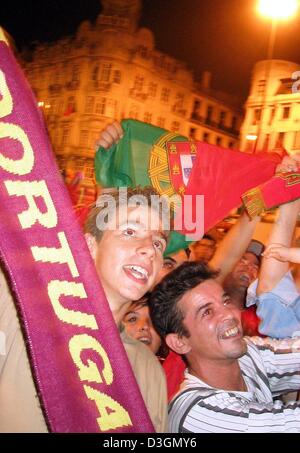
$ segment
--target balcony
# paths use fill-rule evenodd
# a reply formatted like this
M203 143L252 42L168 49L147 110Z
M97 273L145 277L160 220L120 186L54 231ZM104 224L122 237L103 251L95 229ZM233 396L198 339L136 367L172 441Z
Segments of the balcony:
M76 90L79 86L80 82L77 80L74 80L67 82L65 86L67 90Z
M60 84L50 84L48 88L50 93L53 94L59 94L62 90L62 85Z
M148 97L148 94L146 93L140 92L142 91L137 91L136 89L132 88L131 90L130 88L129 95L132 97L141 101L145 101Z
M214 129L218 131L223 131L223 132L233 136L234 137L238 137L240 132L233 127L229 126L225 126L222 122L218 122L214 121L207 117L205 118L201 116L194 112L191 115L190 121L194 122L203 126L206 126L210 128Z
M187 113L187 110L176 106L175 104L174 106L172 106L171 110L173 113L182 117L185 117Z
M103 91L107 92L110 91L111 87L111 83L107 82L94 81L93 84L93 88L98 91Z

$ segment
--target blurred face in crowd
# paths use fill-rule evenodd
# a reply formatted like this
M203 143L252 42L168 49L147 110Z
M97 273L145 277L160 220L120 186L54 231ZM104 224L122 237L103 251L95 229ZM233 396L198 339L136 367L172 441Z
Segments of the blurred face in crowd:
M164 258L163 263L162 269L160 271L158 275L156 283L157 283L166 275L183 263L183 262L188 261L188 257L185 250L183 249L182 249L177 252L171 255Z
M136 208L127 208L127 206L120 206L117 210L117 218L112 230L108 224L99 242L91 234L86 235L88 245L95 262L96 268L112 311L116 311L127 302L139 299L153 287L163 263L163 254L166 247L166 238L164 234L158 213L147 206L140 206ZM151 230L153 224L158 225L157 229Z
M210 261L214 254L216 249L216 244L214 240L209 238L202 238L202 239L191 246L191 252L190 261L196 261L200 260L205 262L207 263Z
M250 252L246 252L239 261L234 268L231 274L231 277L235 285L242 287L248 288L249 285L257 278L259 269L259 261L256 255Z
M159 336L154 329L151 320L149 313L149 309L147 305L138 305L132 304L128 311L125 315L123 319L122 323L127 334L131 337L143 343L150 348L153 353L156 354L161 344L161 340Z
M190 335L189 337L183 337L184 346L181 352L187 356L189 363L191 363L195 360L204 362L214 360L225 361L241 357L246 351L246 344L243 339L243 335L240 316L240 310L235 307L230 298L224 291L222 287L214 280L210 279L205 281L186 293L178 303L181 310L184 316L183 323ZM171 348L172 346L168 342L168 335L167 342Z

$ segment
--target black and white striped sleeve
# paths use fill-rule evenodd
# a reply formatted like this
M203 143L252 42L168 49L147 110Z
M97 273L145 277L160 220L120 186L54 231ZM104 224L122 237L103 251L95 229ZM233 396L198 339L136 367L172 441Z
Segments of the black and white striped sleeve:
M189 433L256 433L263 432L267 433L286 432L300 432L300 402L285 405L281 402L277 401L274 403L258 403L239 397L232 393L226 392L216 393L204 398L193 391L192 394L184 393L176 399L170 410L170 432Z
M300 338L279 340L268 338L251 337L250 342L254 343L257 349L258 349L264 365L264 369L268 379L271 391L274 395L281 394L292 391L296 391L300 390Z

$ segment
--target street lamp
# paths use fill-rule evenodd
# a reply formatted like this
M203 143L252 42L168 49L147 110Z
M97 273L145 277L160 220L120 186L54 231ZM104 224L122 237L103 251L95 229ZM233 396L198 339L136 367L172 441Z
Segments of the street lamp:
M257 145L260 138L264 113L266 105L266 100L271 69L277 26L279 20L287 19L295 15L299 6L299 0L258 0L258 10L259 14L270 19L271 19L271 26L268 45L266 66L265 73L265 86L263 94L263 100L257 135L253 152L256 152Z

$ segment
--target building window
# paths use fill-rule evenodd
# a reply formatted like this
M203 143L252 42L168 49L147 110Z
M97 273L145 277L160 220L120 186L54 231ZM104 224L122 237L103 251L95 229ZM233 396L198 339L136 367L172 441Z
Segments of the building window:
M253 119L252 124L255 125L261 120L261 109L254 109L253 114Z
M94 174L94 169L93 165L92 167L85 166L84 169L84 173L85 177L89 179L93 179L95 175Z
M218 146L222 146L222 137L217 136L216 139L216 145Z
M139 111L138 106L134 104L132 105L131 105L129 113L129 118L136 119L138 119Z
M276 148L282 148L284 146L285 132L279 132L277 141L276 146Z
M210 124L212 120L213 107L210 105L207 106L207 110L206 123L209 124Z
M225 111L221 111L220 113L219 122L219 126L224 126L225 121L226 117L226 113Z
M120 84L121 82L121 71L119 70L114 70L113 75L113 83Z
M180 125L178 121L173 121L171 125L171 130L175 132L178 132L179 130Z
M235 116L232 117L231 127L232 131L236 131L237 127L237 117Z
M162 87L161 97L161 101L164 102L168 102L169 100L170 93L170 89L164 87L163 89Z
M201 100L195 99L194 102L192 114L192 119L200 119Z
M270 134L265 134L265 136L263 138L263 143L262 150L267 151L269 148Z
M298 149L300 152L300 132L298 131L296 132L295 133L294 140L294 144L293 148L296 149Z
M204 132L203 135L203 141L208 143L209 142L209 138L210 134L208 132Z
M93 113L95 99L94 96L89 96L86 98L85 113Z
M67 116L75 112L76 112L76 105L75 98L74 96L70 96L67 101L67 104L66 109L64 113L65 116Z
M88 130L81 130L80 133L80 144L79 142L80 147L88 148L89 132Z
M71 131L67 128L64 128L62 132L62 136L61 145L63 146L67 145L69 137L69 132Z
M138 75L138 76L135 77L134 83L134 87L133 87L135 91L143 91L144 79L144 77Z
M266 82L267 81L263 79L258 82L257 89L257 95L259 96L263 96L265 92Z
M79 81L80 75L80 69L79 65L74 65L72 69L72 71L71 80L75 82Z
M158 117L157 121L157 125L162 128L166 127L165 126L165 118L164 118L160 116L161 117Z
M155 98L157 91L157 84L152 82L149 83L149 88L148 93L150 97Z
M176 96L175 101L175 105L177 109L182 109L184 104L184 94L181 93L177 93Z
M229 140L228 147L230 149L232 149L234 146L234 142L230 141Z
M145 112L144 117L144 122L149 123L151 123L152 119L152 114L149 112Z
M189 138L193 140L196 140L196 129L195 127L191 127L189 131Z
M290 106L284 106L283 109L282 115L282 119L288 119L290 115Z
M97 81L98 80L99 70L99 66L97 65L93 68L92 73L92 77L90 78L94 81Z
M103 82L108 82L110 81L110 77L112 65L109 63L104 63L102 66L101 75L100 80Z
M106 103L106 98L104 97L100 99L96 104L95 112L96 114L105 115Z
M248 153L253 153L255 149L256 143L256 141L254 140L247 140L249 139L246 140L245 151Z
M269 125L271 125L273 121L275 114L275 109L273 106L270 110L269 121Z

